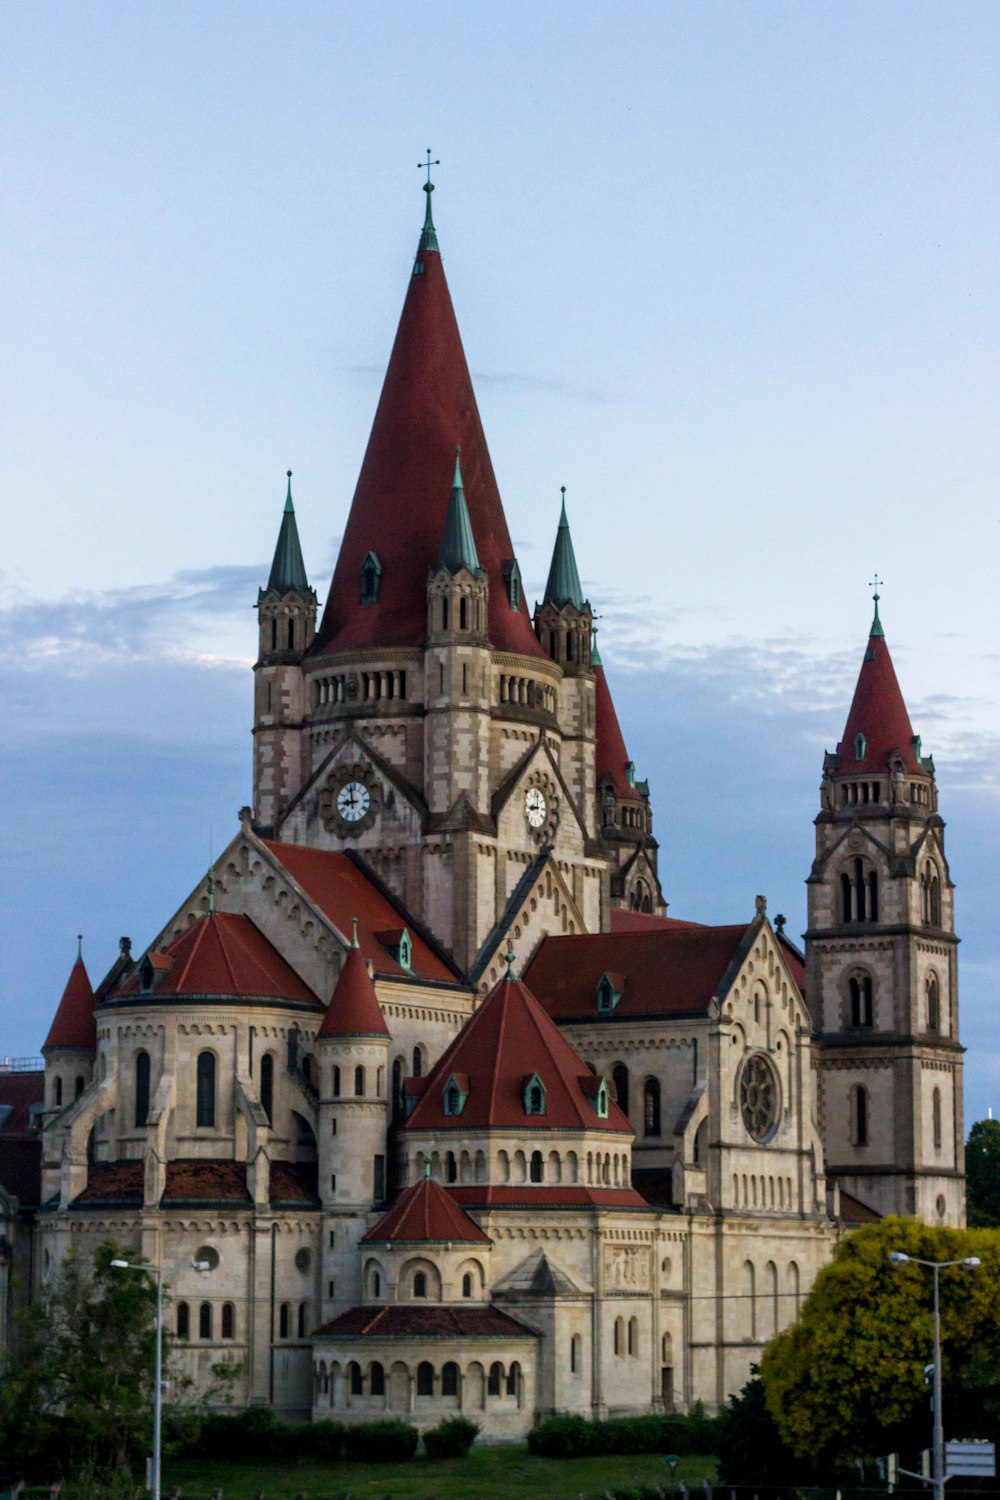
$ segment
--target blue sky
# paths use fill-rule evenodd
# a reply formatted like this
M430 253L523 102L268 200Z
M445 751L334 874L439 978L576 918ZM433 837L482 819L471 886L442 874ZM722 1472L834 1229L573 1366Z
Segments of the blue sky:
M269 559L290 466L308 567L323 594L370 425L423 210L417 161L433 145L440 240L498 477L529 591L544 581L562 484L628 740L652 788L666 887L675 914L731 921L751 914L758 889L801 931L822 751L840 736L870 616L867 580L884 576L882 616L915 727L936 757L958 903L970 1120L1000 1101L1000 1059L991 1024L1000 970L996 932L1000 654L996 637L999 348L997 307L1000 12L994 4L382 4L103 4L5 8L0 80L8 124L0 145L0 275L4 289L0 477L8 519L0 632L9 836L2 914L3 1054L37 1050L82 930L92 974L110 962L121 932L143 944L197 878L249 795L251 607Z

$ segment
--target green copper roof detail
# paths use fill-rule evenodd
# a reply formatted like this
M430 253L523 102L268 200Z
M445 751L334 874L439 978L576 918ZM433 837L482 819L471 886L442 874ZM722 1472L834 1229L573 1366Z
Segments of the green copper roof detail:
M439 247L432 215L431 196L434 190L434 185L431 180L430 172L431 166L440 164L439 158L432 161L430 148L427 148L426 161L417 164L419 169L427 171L427 180L423 187L426 197L426 206L425 219L418 247L418 254L429 251L439 252Z
M293 591L306 592L309 586L299 540L290 484L293 471L287 471L288 489L276 548L266 590L283 594Z
M565 506L565 487L561 487L562 507L555 545L543 602L554 604L558 609L569 603L580 609L585 603L574 553Z
M593 629L591 653L591 667L603 666L602 660L599 653L597 637L598 633L598 626L594 625Z
M453 574L463 567L473 574L481 570L465 496L460 466L460 450L456 449L456 458L452 489L437 565L446 568Z
M879 615L878 606L880 594L876 591L883 581L879 579L877 573L871 585L876 590L873 595L874 603L874 617L870 632L870 637L884 638L884 632Z

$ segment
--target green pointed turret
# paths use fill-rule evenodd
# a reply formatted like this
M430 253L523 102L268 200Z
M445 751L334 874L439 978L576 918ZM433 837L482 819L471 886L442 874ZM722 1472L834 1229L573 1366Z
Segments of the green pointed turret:
M558 610L568 603L581 610L585 602L574 553L565 506L565 486L562 490L562 507L555 545L543 602L553 604Z
M457 451L451 496L439 553L438 566L446 568L454 575L463 567L473 574L481 570L465 496L460 467L460 455Z
M280 530L266 592L274 591L280 594L296 591L306 593L309 587L299 540L290 484L292 472L287 470L288 488Z
M876 592L874 595L874 616L870 632L870 638L875 637L884 638L884 630L879 615L878 606L879 596Z
M434 185L430 180L430 162L427 167L428 173L428 179L423 188L426 194L426 206L425 219L418 247L418 254L430 251L439 252L439 246L432 217L432 203L431 196L434 190Z

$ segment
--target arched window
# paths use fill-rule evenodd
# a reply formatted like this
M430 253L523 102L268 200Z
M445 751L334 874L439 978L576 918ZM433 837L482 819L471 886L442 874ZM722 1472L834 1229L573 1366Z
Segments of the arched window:
M852 1093L852 1141L855 1146L862 1147L867 1146L869 1142L869 1104L867 1090L862 1086L856 1086Z
M742 1278L743 1286L742 1294L743 1324L750 1338L755 1338L757 1334L756 1285L755 1267L749 1260L744 1263Z
M942 1146L942 1104L940 1087L933 1088L932 1101L933 1146L936 1150L940 1150Z
M377 602L382 569L380 561L376 553L370 551L365 558L361 567L361 604L372 604Z
M54 1103L56 1107L62 1107L63 1088L62 1077L56 1076L54 1080Z
M939 990L936 976L932 975L927 978L926 986L927 1030L936 1032L940 1030L940 1011Z
M190 1336L190 1310L187 1302L182 1301L177 1304L176 1313L176 1335L179 1340L188 1340Z
M649 1136L659 1136L661 1132L661 1095L659 1081L655 1078L650 1078L645 1081L644 1092L644 1135Z
M634 1317L629 1319L628 1328L628 1353L630 1357L638 1357L638 1320Z
M539 1115L545 1113L545 1107L544 1094L540 1084L536 1083L531 1085L529 1092L529 1106L528 1113Z
M208 1302L203 1302L199 1309L199 1338L205 1340L211 1340L213 1336L213 1316L212 1305Z
M441 1396L457 1397L459 1390L459 1366L453 1361L448 1361L443 1365L441 1377Z
M468 603L467 599L463 594L459 601L459 629L463 631L468 630Z
M286 1303L282 1303L279 1312L279 1338L286 1339L290 1337L290 1317L291 1313L290 1304Z
M214 1127L216 1115L216 1059L214 1053L204 1050L198 1056L196 1066L196 1124L200 1127Z
M445 1163L445 1173L447 1182L452 1183L456 1182L458 1177L458 1171L457 1160L454 1152L449 1150L446 1154Z
M277 618L272 618L271 623L271 650L277 650L278 626Z
M365 1093L365 1068L359 1064L355 1069L354 1080L354 1092L356 1097L363 1097Z
M851 977L849 981L850 1003L850 1023L852 1027L871 1027L873 1023L873 1006L872 981L870 975L860 974Z
M413 1297L419 1299L427 1298L427 1280L426 1273L422 1271L417 1271L414 1276L413 1281Z
M332 1092L334 1097L339 1097L341 1093L341 1073L338 1065L334 1065L332 1073Z
M617 1064L612 1071L612 1079L615 1086L618 1106L627 1117L629 1113L629 1070L624 1064Z
M543 1180L544 1168L543 1157L541 1151L536 1150L531 1153L529 1174L531 1183L541 1183Z
M422 1361L418 1365L416 1390L417 1396L433 1396L434 1390L434 1370L430 1362Z
M421 1047L418 1045L413 1048L412 1065L412 1076L419 1079L423 1073L423 1056Z
M75 1080L74 1093L74 1098L79 1098L83 1093L85 1086L85 1079L81 1076L77 1076Z
M473 1296L473 1275L469 1272L463 1273L462 1284L462 1297L470 1300Z
M514 1361L510 1366L507 1373L506 1382L506 1395L516 1397L518 1393L518 1379L520 1372L520 1367L518 1362Z
M403 1065L402 1060L397 1058L394 1062L392 1068L392 1112L394 1119L401 1113L403 1101Z
M372 1293L375 1298L381 1297L381 1276L379 1271L374 1271L372 1278Z
M357 1361L351 1361L348 1367L350 1388L350 1392L352 1396L363 1396L363 1377L360 1365Z
M221 1335L223 1339L230 1340L235 1337L235 1312L233 1303L223 1303L221 1318Z
M501 1387L503 1379L503 1368L500 1362L495 1361L491 1365L488 1373L487 1386L487 1394L491 1396L499 1396L501 1393Z
M385 1396L385 1374L383 1365L376 1360L370 1367L370 1395L375 1396Z
M582 1361L582 1340L580 1334L576 1334L572 1336L570 1344L570 1372L575 1374L580 1372Z
M300 1303L298 1310L298 1335L299 1339L305 1339L307 1331L308 1303Z
M849 871L843 871L840 877L841 889L841 918L844 923L878 921L878 879L876 870L866 868L865 862L859 857L853 861Z
M613 1335L613 1349L615 1356L622 1357L624 1350L624 1320L620 1317L615 1319Z
M260 1082L260 1100L269 1124L273 1124L273 1099L274 1059L272 1053L265 1053L261 1059Z

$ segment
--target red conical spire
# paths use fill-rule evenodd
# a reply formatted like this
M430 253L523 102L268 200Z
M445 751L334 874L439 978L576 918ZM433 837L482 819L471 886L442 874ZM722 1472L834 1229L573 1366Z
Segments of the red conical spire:
M503 564L515 558L435 237L425 229L405 299L400 322L314 650L352 650L369 646L418 646L426 638L426 577L438 558L451 495L456 445L460 445L465 494L479 561L489 578L489 636L496 648L543 657L522 599L512 609L503 576ZM361 604L361 568L370 551L377 555L381 567L377 600Z
M348 951L347 958L335 985L331 1000L319 1031L318 1036L388 1036L389 1032L371 979L360 949L356 943Z
M65 1049L96 1050L97 1038L96 1021L94 1013L94 993L81 954L78 954L42 1050Z
M639 794L629 780L628 769L631 763L602 663L599 658L594 665L595 687L595 768L598 787L604 777L610 777L614 783L616 794L622 800L640 800Z
M839 761L837 769L840 774L885 771L891 754L898 752L909 771L926 771L920 759L908 713L896 676L878 613L877 596L875 615L843 736L837 750Z

